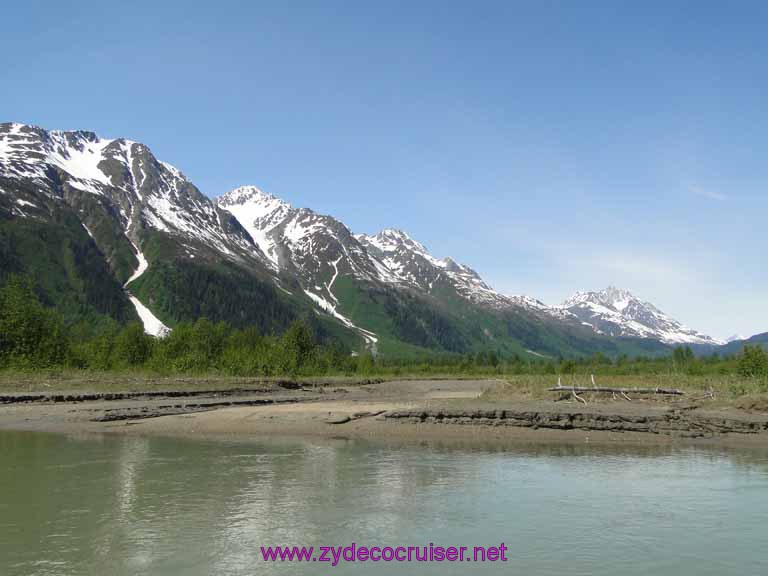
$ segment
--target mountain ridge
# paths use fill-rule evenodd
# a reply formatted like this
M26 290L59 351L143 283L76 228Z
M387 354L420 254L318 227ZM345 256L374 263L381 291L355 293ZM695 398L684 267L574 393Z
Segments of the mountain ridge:
M124 139L104 139L89 131L51 131L16 123L0 124L0 220L10 229L29 221L58 230L53 210L64 210L81 224L79 243L94 242L126 299L151 332L158 334L176 322L203 314L236 323L257 321L262 329L284 325L291 318L313 312L328 331L346 330L375 351L382 345L394 350L402 346L458 352L494 346L509 354L586 354L597 348L613 355L623 348L646 350L640 339L658 336L651 330L625 331L610 337L610 331L595 327L566 306L549 306L529 296L507 296L493 289L475 270L448 257L437 258L404 231L389 227L375 234L357 234L335 217L295 206L254 186L242 186L213 199L207 197L176 168L155 158L146 145ZM655 315L673 328L682 326L649 305ZM704 337L690 330L690 338ZM229 285L226 291L210 288Z
M602 291L579 292L559 305L549 306L531 296L509 296L496 291L474 270L468 266L456 263L451 257L435 258L426 247L400 228L386 228L375 234L352 234L373 259L381 281L412 286L427 294L432 293L437 282L450 282L458 293L470 301L500 309L518 306L534 313L543 313L563 321L577 322L599 334L627 337L654 338L667 344L721 345L725 343L686 327L651 304L636 297L631 292L610 286ZM310 209L295 209L288 203L271 194L264 193L253 185L238 188L219 197L225 199L221 206L230 204L231 195L236 195L242 202L244 193L255 191L257 205L270 204L277 207L284 214L291 210L303 210L305 214L316 214ZM265 236L265 229L251 222L241 221L246 230L253 231L254 239ZM241 210L239 214L249 217L257 210ZM388 270L383 276L380 272L382 265ZM233 215L238 216L238 211L234 210Z

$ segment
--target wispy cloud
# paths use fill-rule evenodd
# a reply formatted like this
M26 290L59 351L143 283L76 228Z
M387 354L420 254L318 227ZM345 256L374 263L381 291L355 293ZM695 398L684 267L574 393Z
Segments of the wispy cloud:
M689 192L695 195L706 198L712 200L719 201L723 201L729 199L726 195L721 193L709 190L704 189L698 186L689 186Z

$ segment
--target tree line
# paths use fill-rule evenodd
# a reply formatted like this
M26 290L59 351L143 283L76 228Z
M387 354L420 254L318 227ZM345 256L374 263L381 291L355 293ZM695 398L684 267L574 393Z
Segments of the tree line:
M533 360L514 355L506 356L492 350L468 354L437 353L414 359L372 356L367 350L352 351L335 342L320 344L310 326L302 321L295 321L281 334L262 334L254 327L234 328L222 322L214 323L204 318L190 323L179 323L166 338L157 339L144 333L143 327L137 323L107 327L99 335L83 337L82 332L66 324L58 312L41 304L30 279L12 275L0 288L0 368L25 370L66 368L97 371L142 370L168 374L193 374L216 373L237 376L277 376L444 374L448 375L537 374L597 374L612 375L677 374L696 375L731 374L768 381L768 354L759 346L746 346L738 356L725 358L715 355L697 358L689 347L677 347L669 356L657 358L631 358L624 356L612 359L600 353L584 358L545 358Z

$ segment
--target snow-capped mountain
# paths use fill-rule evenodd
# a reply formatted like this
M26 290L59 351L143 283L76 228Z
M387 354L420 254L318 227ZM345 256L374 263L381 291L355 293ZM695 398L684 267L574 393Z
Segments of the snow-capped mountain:
M379 258L395 277L406 281L426 293L431 293L440 282L449 281L465 297L470 298L482 295L495 296L496 294L480 277L475 271L466 266L458 264L450 258L438 259L431 255L422 244L414 240L403 231L394 229L386 229L375 235L360 234L355 237L367 248L370 253Z
M552 308L553 313L571 315L579 320L582 324L591 328L597 333L612 336L628 336L655 339L670 345L683 344L699 344L720 345L721 341L688 328L655 307L651 303L641 300L628 291L610 286L604 290L593 292L579 292L559 306Z
M0 124L0 192L7 195L11 188L16 201L7 208L11 216L41 220L51 219L57 206L66 206L77 211L84 228L125 281L125 289L148 269L149 263L142 251L148 232L159 232L173 238L186 257L194 258L206 249L233 260L252 259L266 261L266 257L233 219L197 190L179 170L169 164L158 161L145 145L125 139L105 139L86 131L48 131L37 127L15 123ZM128 292L129 297L149 333L160 334L167 330L145 304ZM121 263L122 244L128 242L134 262Z
M322 307L327 310L338 300L331 287L338 275L349 275L363 281L413 289L425 294L434 294L439 288L448 286L469 301L498 308L517 306L535 309L545 306L532 298L505 296L495 291L472 269L449 258L439 259L431 255L425 247L400 230L386 229L374 235L353 234L347 226L333 217L318 214L308 208L295 208L286 202L253 186L243 186L222 195L216 201L221 208L231 213L249 233L254 241L269 258L276 269L293 271L302 278L305 292L314 300L323 299Z
M333 217L319 214L307 208L295 208L286 202L253 186L243 186L224 194L216 199L217 205L233 215L267 256L274 267L279 270L290 270L309 280L338 273L352 274L360 278L396 282L401 281L376 258L372 258L345 225Z
M360 333L364 339L372 343L378 341L375 333L357 325L339 311L340 302L335 284L338 278L349 277L366 282L390 282L394 284L402 284L402 279L395 275L377 258L372 256L345 225L331 216L318 214L306 208L295 208L286 202L253 186L241 186L215 199L217 205L234 216L269 259L272 267L276 272L297 277L304 293L321 310L329 314Z
M14 123L0 124L0 176L32 183L51 198L67 199L78 193L86 193L109 201L116 210L115 218L130 237L137 228L153 229L198 242L208 243L218 251L231 256L244 252L254 254L258 252L249 238L223 221L222 214L208 198L199 192L180 171L171 165L157 160L146 145L124 139L104 139L89 131L48 131L37 127ZM20 204L17 212L20 216L24 211Z

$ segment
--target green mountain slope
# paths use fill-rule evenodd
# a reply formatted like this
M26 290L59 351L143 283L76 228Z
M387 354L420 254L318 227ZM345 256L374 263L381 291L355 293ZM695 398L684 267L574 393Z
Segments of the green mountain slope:
M112 272L107 259L84 228L75 212L68 206L49 201L29 190L22 192L6 181L0 181L5 191L18 190L17 198L26 198L27 218L14 217L10 193L0 195L0 283L13 274L27 276L32 279L44 304L59 309L69 324L80 323L98 326L112 321L124 323L138 319L119 281Z
M670 349L659 342L625 338L608 338L581 327L568 325L543 315L535 315L520 309L494 310L475 305L447 289L438 297L425 296L415 291L394 290L388 287L372 286L347 276L336 280L333 291L340 303L339 311L358 325L375 332L380 339L378 347L380 353L394 355L415 355L420 349L460 354L493 350L505 356L517 355L523 357L583 357L599 352L609 356L632 355L654 356L667 353Z

